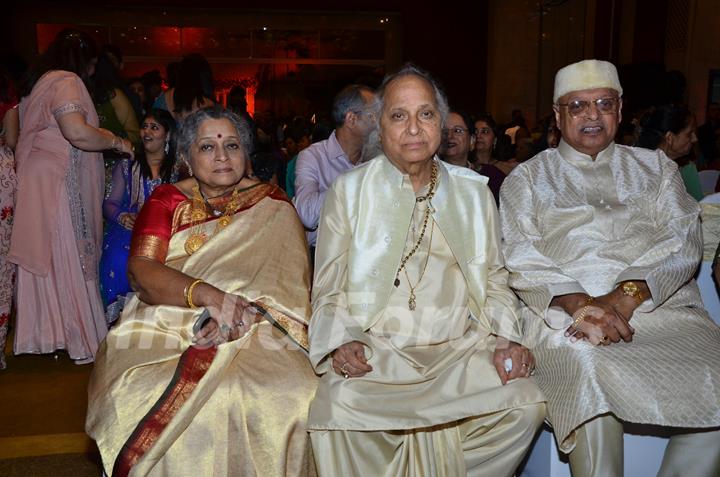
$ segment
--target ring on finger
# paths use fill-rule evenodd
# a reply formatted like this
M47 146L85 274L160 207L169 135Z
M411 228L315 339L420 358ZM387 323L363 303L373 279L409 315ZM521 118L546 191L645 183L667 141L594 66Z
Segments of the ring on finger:
M600 343L600 344L604 345L608 344L609 340L609 339L608 335L605 335L601 338Z
M340 368L341 373L344 378L346 379L349 377L349 373L346 367L348 363L346 361Z

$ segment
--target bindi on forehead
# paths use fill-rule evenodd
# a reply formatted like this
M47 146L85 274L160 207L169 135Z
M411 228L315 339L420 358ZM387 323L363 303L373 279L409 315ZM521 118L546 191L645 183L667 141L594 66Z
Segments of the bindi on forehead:
M221 139L222 138L222 134L218 133L217 136L218 139Z

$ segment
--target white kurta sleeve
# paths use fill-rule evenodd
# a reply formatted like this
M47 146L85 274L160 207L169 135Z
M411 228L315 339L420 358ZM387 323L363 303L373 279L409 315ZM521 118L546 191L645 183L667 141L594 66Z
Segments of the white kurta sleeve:
M312 299L313 314L309 327L309 352L311 363L318 373L323 374L331 368L327 356L341 345L353 341L365 342L365 335L360 322L352 317L349 312L347 286L348 260L352 231L348 218L347 205L336 188L337 182L327 192L321 214L318 231Z
M616 283L631 280L646 280L652 296L653 308L662 304L694 275L702 256L703 246L701 228L699 220L700 205L687 193L676 164L667 158L663 164L661 185L657 197L648 199L653 205L652 212L655 229L652 233L655 238L651 247L641 253L637 259L617 277Z
M537 224L538 214L534 207L533 194L534 184L526 169L514 170L504 181L500 194L500 213L503 237L503 250L506 266L510 273L509 284L523 301L538 315L547 317L546 312L554 297L574 293L587 293L582 285L575 279L565 274L561 268L553 259L542 253L538 245L544 239Z

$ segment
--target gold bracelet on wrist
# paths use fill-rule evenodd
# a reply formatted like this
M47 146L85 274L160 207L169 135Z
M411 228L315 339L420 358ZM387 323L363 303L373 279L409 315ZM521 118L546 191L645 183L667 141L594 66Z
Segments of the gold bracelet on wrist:
M594 300L594 297L588 296L583 306L577 316L572 323L571 327L575 329L583 322L587 315L589 309Z
M185 287L184 292L184 296L185 302L188 308L195 309L197 308L193 301L192 297L193 291L196 286L201 283L206 283L201 279L196 279Z

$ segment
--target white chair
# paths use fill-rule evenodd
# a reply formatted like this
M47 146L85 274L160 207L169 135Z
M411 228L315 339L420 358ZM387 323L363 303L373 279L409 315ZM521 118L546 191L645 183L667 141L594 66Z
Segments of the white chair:
M707 169L698 172L702 192L706 195L713 194L719 177L720 177L720 171Z

